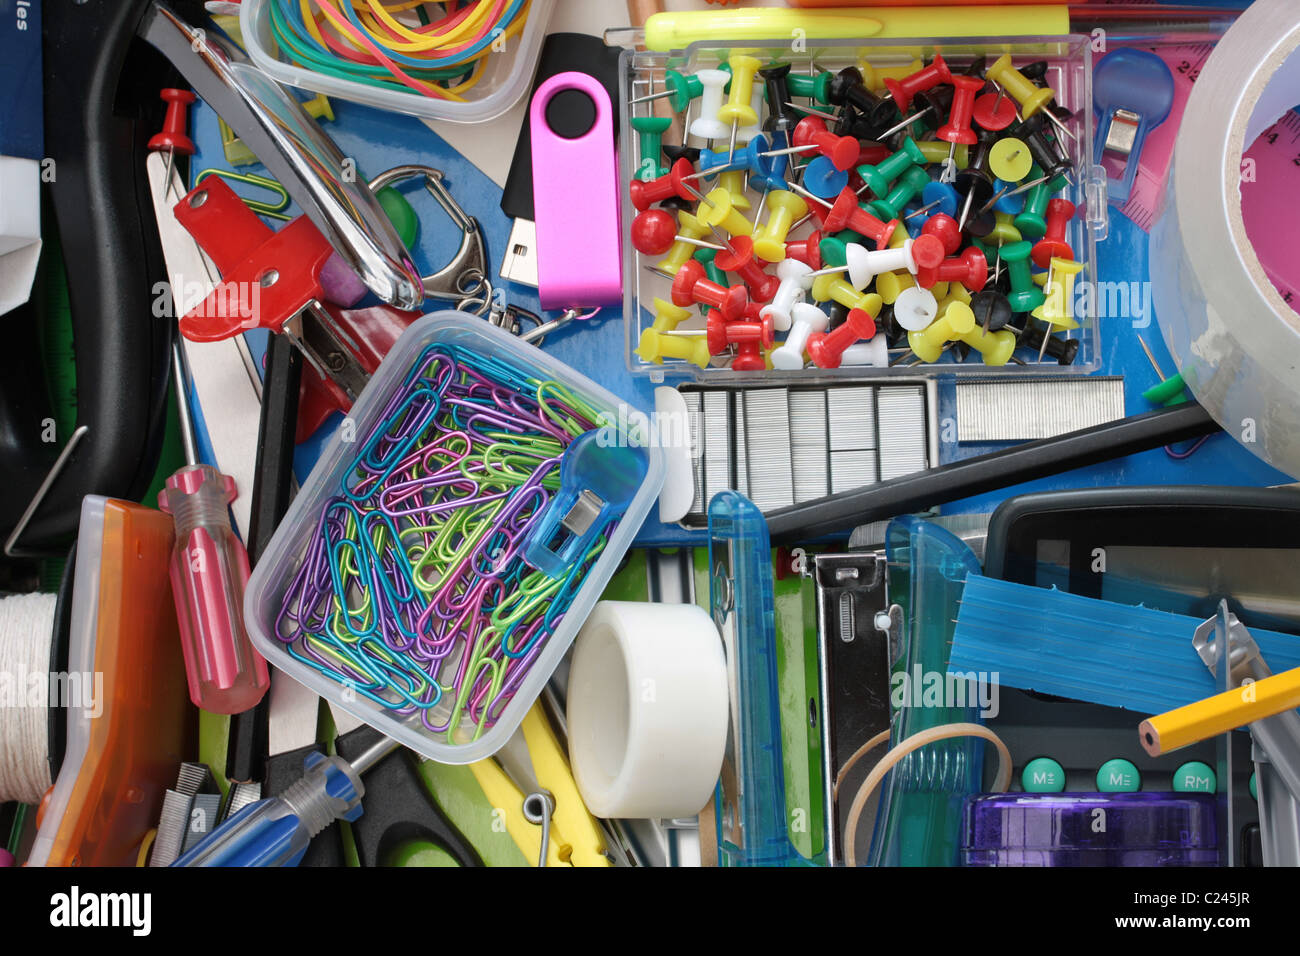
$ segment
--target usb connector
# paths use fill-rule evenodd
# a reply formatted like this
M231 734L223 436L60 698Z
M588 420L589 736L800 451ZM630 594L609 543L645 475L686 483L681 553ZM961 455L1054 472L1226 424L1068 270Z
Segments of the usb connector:
M514 218L500 272L502 278L508 281L537 288L539 284L539 275L536 242L536 227L532 220L521 218Z

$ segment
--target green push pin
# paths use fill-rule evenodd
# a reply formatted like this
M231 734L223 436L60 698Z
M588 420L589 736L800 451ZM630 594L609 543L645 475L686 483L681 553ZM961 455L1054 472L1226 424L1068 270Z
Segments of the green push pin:
M1213 793L1217 791L1217 779L1214 770L1204 763L1199 761L1189 761L1179 766L1174 772L1172 782L1174 792Z
M705 268L706 277L711 281L725 288L731 285L724 272L715 262L717 250L709 248L700 248L693 254L693 258L700 262ZM700 313L706 316L712 308L706 304L700 306Z
M1066 789L1065 771L1057 761L1047 757L1039 757L1029 762L1022 771L1021 782L1023 790L1028 793L1060 793Z
M1105 762L1099 769L1096 776L1097 791L1105 793L1137 792L1142 784L1139 770L1131 761L1121 758L1115 758Z
M1039 183L1027 192L1024 208L1014 219L1014 224L1024 239L1038 239L1046 236L1046 222L1044 215L1053 190L1050 183ZM1043 178L1044 172L1040 166L1034 164L1027 178L1030 182Z
M818 245L819 252L823 268L845 266L847 262L847 242L841 238L843 233L823 238Z
M1045 292L1034 283L1030 267L1030 257L1032 245L1028 240L1001 247L1001 260L1008 270L1012 291L1007 297L1013 312L1031 312L1045 302Z
M672 123L671 117L633 117L630 121L632 128L638 133L639 153L640 160L637 175L643 181L651 181L667 174L669 170L662 158L662 136Z
M1160 382L1142 393L1143 399L1152 405L1171 406L1187 402L1185 383L1180 372L1167 378L1144 340L1139 334L1138 341L1143 351L1156 374L1160 378Z
M870 213L885 222L899 218L899 211L921 192L923 188L931 182L929 175L922 167L913 165L903 172L888 195L868 204L867 208Z
M831 83L835 75L829 71L810 76L791 72L787 77L787 88L792 95L811 99L820 105L830 105L829 98Z

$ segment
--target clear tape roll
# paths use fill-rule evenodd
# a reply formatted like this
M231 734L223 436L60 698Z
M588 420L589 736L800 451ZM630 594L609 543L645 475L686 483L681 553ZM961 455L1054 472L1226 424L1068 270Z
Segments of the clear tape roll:
M1262 459L1293 476L1300 475L1300 316L1283 300L1266 275L1245 231L1241 201L1243 153L1261 133L1300 100L1300 5L1294 0L1256 0L1227 32L1205 64L1189 98L1176 143L1163 213L1150 233L1150 261L1154 303L1164 339L1192 393L1229 434ZM1298 214L1292 196L1277 196L1277 216Z
M725 661L720 638L709 614L698 606L602 601L594 607L575 643L567 690L567 724L570 760L577 786L589 810L598 817L640 819L689 817L698 813L712 795L722 764L728 724L729 702Z

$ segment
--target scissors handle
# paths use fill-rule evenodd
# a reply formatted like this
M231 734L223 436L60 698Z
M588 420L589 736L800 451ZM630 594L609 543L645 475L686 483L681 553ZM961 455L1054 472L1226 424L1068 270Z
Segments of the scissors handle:
M403 844L415 840L424 840L444 849L460 866L471 867L483 866L482 859L472 845L444 814L425 784L414 755L400 747L376 763L364 775L363 815L351 825L360 864L364 867L377 867ZM353 760L381 740L384 735L368 726L363 726L337 738L337 753L346 760Z

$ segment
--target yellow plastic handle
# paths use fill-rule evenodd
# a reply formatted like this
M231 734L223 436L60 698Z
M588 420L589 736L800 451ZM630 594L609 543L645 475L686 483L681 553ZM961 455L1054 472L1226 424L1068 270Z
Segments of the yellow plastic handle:
M541 825L529 823L523 816L523 796L492 757L468 765L478 782L495 814L502 814L507 832L531 865L535 865L540 853L541 835ZM547 866L569 866L559 855L560 840L556 838L556 821L552 820L551 837L548 844Z

